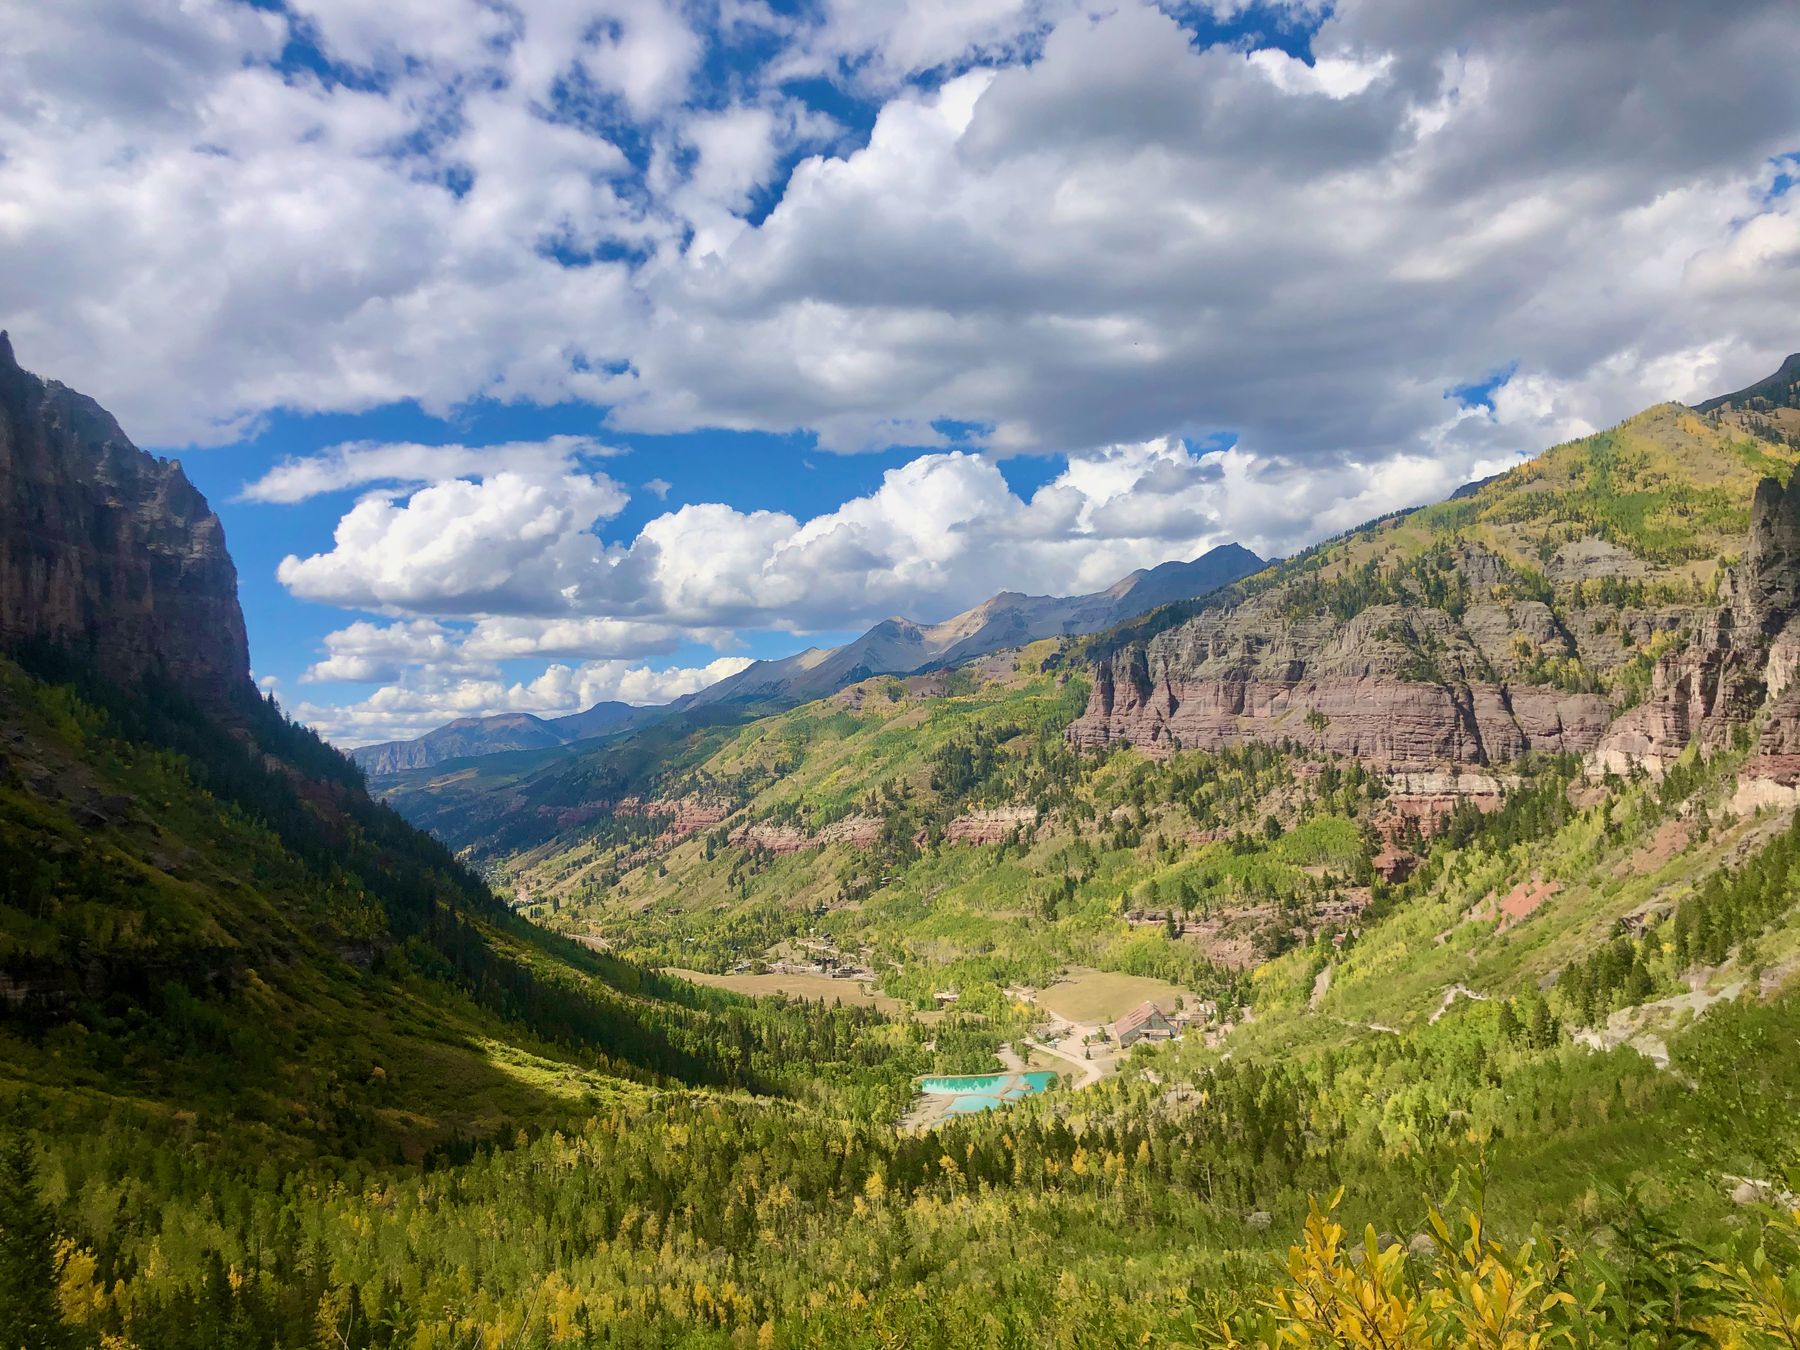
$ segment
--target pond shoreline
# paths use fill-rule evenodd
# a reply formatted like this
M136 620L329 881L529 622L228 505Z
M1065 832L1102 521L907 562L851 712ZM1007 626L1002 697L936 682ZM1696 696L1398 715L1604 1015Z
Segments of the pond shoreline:
M1063 1075L1053 1070L1026 1070L1022 1068L1008 1068L997 1073L970 1075L924 1075L914 1080L918 1096L901 1122L902 1129L929 1128L960 1116L995 1110L1049 1090L1061 1081Z

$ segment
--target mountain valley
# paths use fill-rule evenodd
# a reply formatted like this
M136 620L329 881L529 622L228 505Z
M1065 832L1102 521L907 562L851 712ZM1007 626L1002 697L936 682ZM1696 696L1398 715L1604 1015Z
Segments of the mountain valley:
M1797 0L403 0L60 0L0 5L0 1350L1800 1350L1800 15Z
M1075 602L1005 595L947 626L884 628L809 685L777 670L647 718L610 708L572 729L500 718L358 768L256 690L222 526L177 467L138 452L96 404L23 372L0 343L0 1091L10 1111L0 1203L0 1305L39 1346L691 1346L1309 1344L1328 1307L1376 1309L1400 1344L1774 1344L1800 1278L1791 1192L1800 1188L1800 888L1800 492L1789 380L1698 410L1665 403L1434 505L1377 520L1276 564L1228 550ZM922 1101L937 1083L967 1091L967 1113ZM1467 1331L1498 1305L1517 1334Z

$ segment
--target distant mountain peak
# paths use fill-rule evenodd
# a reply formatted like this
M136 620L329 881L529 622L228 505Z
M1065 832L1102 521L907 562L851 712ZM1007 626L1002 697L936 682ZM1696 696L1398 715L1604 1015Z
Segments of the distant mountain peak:
M1017 591L1000 591L967 611L930 625L897 616L885 619L840 648L807 652L774 661L759 661L735 675L670 706L678 710L723 703L790 704L821 697L875 673L901 675L951 665L984 654L1047 637L1075 636L1097 632L1164 604L1204 595L1265 567L1265 561L1246 547L1233 543L1220 545L1190 561L1171 561L1133 572L1102 591L1073 597L1035 596Z
M1788 356L1774 374L1742 389L1707 400L1694 406L1696 412L1709 413L1728 407L1739 410L1758 411L1779 408L1800 408L1800 351Z
M632 709L627 717L594 717L602 710L626 705L603 705L566 718L540 719L522 713L458 719L417 738L361 747L349 753L371 775L384 776L491 753L546 749L641 724L644 719L714 705L788 705L822 697L872 675L901 675L946 666L1042 638L1090 634L1172 601L1199 597L1265 566L1255 553L1234 543L1217 546L1194 560L1168 562L1132 572L1104 591L1075 597L1038 596L1003 590L965 612L931 625L899 615L888 616L839 648L812 647L778 660L758 661L737 674L662 708Z

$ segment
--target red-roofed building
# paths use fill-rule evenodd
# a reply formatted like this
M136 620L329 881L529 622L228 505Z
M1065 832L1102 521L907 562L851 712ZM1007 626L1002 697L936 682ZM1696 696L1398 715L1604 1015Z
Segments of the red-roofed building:
M1112 1025L1112 1036L1119 1048L1125 1049L1142 1039L1171 1039L1175 1034L1175 1029L1163 1011L1153 1002L1147 1001Z

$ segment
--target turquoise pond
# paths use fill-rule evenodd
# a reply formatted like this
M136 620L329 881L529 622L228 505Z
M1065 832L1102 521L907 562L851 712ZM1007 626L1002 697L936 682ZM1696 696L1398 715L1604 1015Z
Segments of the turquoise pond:
M919 1091L925 1095L951 1098L944 1110L954 1114L972 1113L994 1109L1044 1091L1057 1081L1059 1075L1050 1071L982 1075L928 1077L919 1082Z

